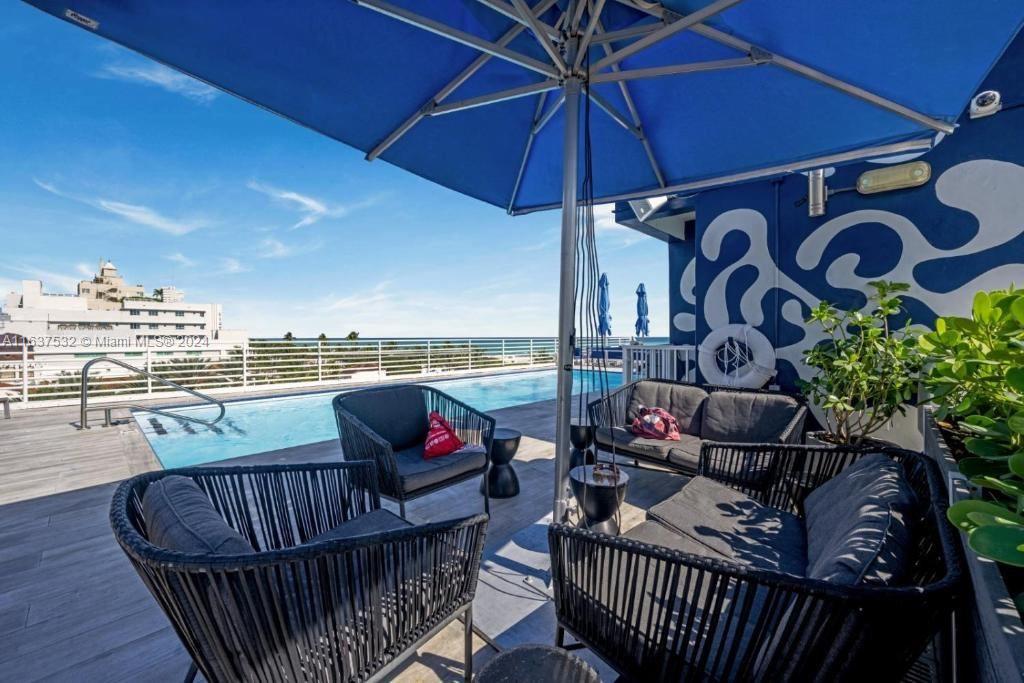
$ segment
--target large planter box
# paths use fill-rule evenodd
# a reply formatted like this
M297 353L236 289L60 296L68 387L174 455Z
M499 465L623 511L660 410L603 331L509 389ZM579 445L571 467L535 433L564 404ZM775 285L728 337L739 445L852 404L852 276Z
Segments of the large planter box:
M1024 677L1024 626L996 564L978 556L967 546L965 537L961 533L960 538L965 552L971 586L971 591L962 617L958 617L956 641L961 679L986 682L1023 681ZM971 496L970 488L957 466L929 407L922 407L921 416L925 452L938 463L946 479L952 503Z

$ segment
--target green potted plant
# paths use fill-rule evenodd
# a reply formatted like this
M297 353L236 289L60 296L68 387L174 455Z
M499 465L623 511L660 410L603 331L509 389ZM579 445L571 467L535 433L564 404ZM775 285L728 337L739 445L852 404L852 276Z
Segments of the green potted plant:
M930 393L934 407L926 411L923 422L926 452L938 461L952 487L948 520L962 531L977 609L972 611L970 627L986 657L992 657L995 669L1024 675L1024 627L1019 614L1024 611L1024 294L1011 289L976 293L969 317L944 317L937 320L934 331L921 336L918 342L928 364L922 379L923 388Z
M916 340L910 333L909 324L893 328L891 318L902 310L901 293L910 289L908 284L888 281L869 282L868 310L843 310L824 300L812 310L807 323L819 325L826 336L825 340L804 352L804 363L816 371L811 379L800 383L807 398L823 412L825 431L809 434L809 441L830 444L866 445L874 440L870 438L898 414L905 414L907 403L915 398L921 362Z
M936 414L948 440L953 442L959 469L974 485L985 491L980 499L959 501L950 508L950 519L968 534L970 547L983 556L1015 567L1024 567L1024 296L1012 289L976 293L970 318L950 317L937 319L935 331L919 338L919 346L931 363L923 382L938 407Z

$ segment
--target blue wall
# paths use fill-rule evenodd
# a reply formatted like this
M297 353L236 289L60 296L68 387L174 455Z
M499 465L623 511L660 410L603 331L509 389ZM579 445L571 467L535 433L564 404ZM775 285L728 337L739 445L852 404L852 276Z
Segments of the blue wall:
M863 307L866 282L882 278L910 282L913 288L906 307L912 321L930 325L937 315L966 313L974 291L1024 283L1024 46L1019 38L989 77L983 89L997 89L1003 94L1004 110L994 116L973 120L964 117L958 130L921 158L932 165L932 179L920 188L864 197L852 190L829 197L826 216L809 219L805 202L807 184L803 174L705 192L697 196L695 240L670 242L672 343L699 343L712 330L731 323L747 323L763 333L777 349L778 383L791 388L800 372L800 352L821 339L801 321L820 299L849 307ZM860 173L881 166L871 162L837 168L826 184L832 189L853 188ZM691 296L689 282L696 283Z

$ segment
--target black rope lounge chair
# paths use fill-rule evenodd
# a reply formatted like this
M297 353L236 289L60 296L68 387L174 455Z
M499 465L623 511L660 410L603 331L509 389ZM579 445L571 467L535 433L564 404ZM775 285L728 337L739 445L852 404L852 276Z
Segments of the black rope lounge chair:
M784 445L704 444L698 474L678 494L648 511L648 519L619 538L558 524L549 528L558 645L563 645L566 632L593 650L627 680L720 680L725 681L900 680L953 612L963 571L960 552L945 513L948 504L936 465L924 455L894 449L872 454L861 450Z
M775 391L740 389L687 383L658 379L644 379L627 384L588 405L588 414L594 427L597 446L604 451L651 463L691 475L696 473L701 447L705 442L754 443L798 443L802 441L804 425L808 411L803 397ZM681 434L678 441L657 440L640 437L629 431L642 406L664 408L678 420Z
M359 681L387 679L399 664L454 619L465 621L465 678L471 680L472 607L487 522L484 515L416 527L381 508L373 462L331 464L182 469L144 474L123 482L114 494L110 519L118 542L161 607L194 662L186 681L200 670L207 681Z
M406 502L483 474L484 508L489 514L489 493L486 475L495 426L493 418L429 386L417 385L399 385L370 388L339 395L333 401L344 459L348 461L371 460L377 463L380 493L386 498L399 503L401 518L406 516ZM429 414L436 410L451 424L466 447L452 454L427 460L423 457Z

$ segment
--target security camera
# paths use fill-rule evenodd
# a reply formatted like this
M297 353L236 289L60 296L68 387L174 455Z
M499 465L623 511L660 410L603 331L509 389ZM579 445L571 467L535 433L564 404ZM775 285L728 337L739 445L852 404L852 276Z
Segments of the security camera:
M1001 96L999 92L992 90L988 90L980 93L973 98L970 105L970 118L973 119L989 116L998 112L1002 107Z

